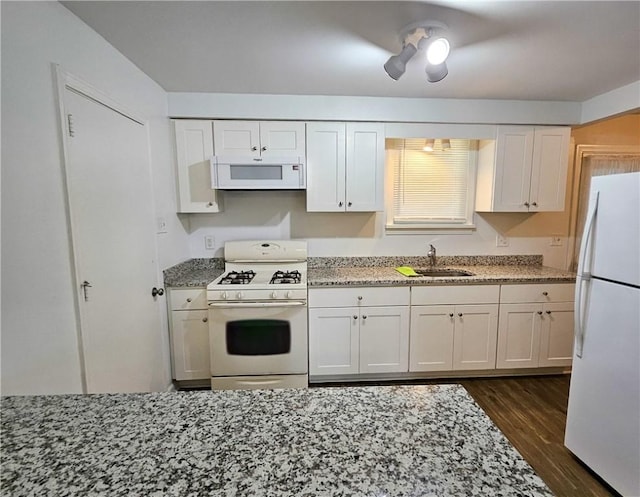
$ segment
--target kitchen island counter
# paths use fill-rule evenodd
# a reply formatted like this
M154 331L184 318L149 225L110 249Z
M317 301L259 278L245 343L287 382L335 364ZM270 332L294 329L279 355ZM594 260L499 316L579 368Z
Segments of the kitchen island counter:
M135 394L3 397L2 408L2 494L17 496L108 496L131 495L160 496L423 496L495 495L508 496L551 496L549 489L460 385L426 385L263 390L178 392Z

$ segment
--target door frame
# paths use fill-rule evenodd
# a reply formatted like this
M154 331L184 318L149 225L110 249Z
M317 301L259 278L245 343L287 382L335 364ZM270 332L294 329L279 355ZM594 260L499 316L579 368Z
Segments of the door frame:
M59 121L58 131L61 148L60 160L63 180L63 195L65 202L65 215L67 226L67 236L69 247L69 258L71 270L71 284L74 290L73 292L75 323L82 393L88 393L86 365L84 356L83 327L86 321L83 315L81 300L82 289L78 284L79 267L77 242L74 233L74 213L69 193L70 177L70 159L68 143L68 123L65 111L65 91L70 90L131 120L143 126L147 137L147 149L148 167L150 167L149 132L148 121L140 117L135 112L113 99L104 92L63 69L59 64L53 63L52 66ZM158 256L157 240L154 240L154 256L157 266Z
M570 179L571 186L569 204L569 223L568 238L565 267L572 271L574 262L573 257L576 249L577 231L578 204L583 162L586 157L601 155L619 155L640 154L640 146L632 145L597 145L579 144L571 148L570 161L570 165L573 164L573 175Z

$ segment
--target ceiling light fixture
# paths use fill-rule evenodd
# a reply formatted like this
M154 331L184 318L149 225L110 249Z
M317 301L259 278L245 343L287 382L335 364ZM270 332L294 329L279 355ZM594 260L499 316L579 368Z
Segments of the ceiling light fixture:
M422 21L411 24L404 28L401 34L402 50L399 54L391 56L384 65L384 69L392 79L397 80L404 74L407 62L417 53L418 49L426 48L427 65L425 70L428 82L437 82L443 79L448 73L446 61L450 51L450 45L447 39L441 36L434 36L438 31L448 29L445 24L435 21Z
M433 152L434 150L435 140L433 139L426 139L425 142L425 144L423 148L423 151L428 152Z

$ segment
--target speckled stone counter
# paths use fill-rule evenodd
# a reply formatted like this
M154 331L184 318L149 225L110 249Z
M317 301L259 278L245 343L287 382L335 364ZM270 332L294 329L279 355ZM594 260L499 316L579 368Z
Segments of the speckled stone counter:
M439 496L552 496L551 492L460 385L420 386L323 388L280 390L176 392L145 394L8 397L2 399L2 495L21 496L292 496Z
M164 285L168 287L205 287L222 273L224 269L224 260L221 258L212 258L208 259L202 258L200 259L191 259L171 267L163 271Z
M413 286L451 284L463 285L470 284L490 284L562 282L568 283L575 282L575 274L565 271L542 266L519 266L515 265L501 266L456 266L445 266L451 269L460 269L472 272L474 276L452 277L408 277L401 274L391 267L353 267L349 268L337 267L318 268L308 270L307 277L309 287L334 286L388 286L409 285ZM428 268L428 266L411 266L417 268Z
M406 265L416 268L429 268L429 261L427 257L417 256L397 257L393 256L379 257L310 257L308 261L308 272L307 277L309 286L372 286L454 284L515 283L575 282L575 274L570 272L543 266L541 255L513 255L509 256L439 256L437 268L464 269L475 274L470 277L407 277L395 271L394 267ZM225 262L221 257L210 259L192 259L176 265L164 271L164 284L168 287L205 287L223 272Z

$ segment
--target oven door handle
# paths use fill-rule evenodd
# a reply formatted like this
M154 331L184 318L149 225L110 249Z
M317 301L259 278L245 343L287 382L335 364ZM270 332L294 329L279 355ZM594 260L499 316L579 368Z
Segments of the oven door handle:
M210 307L223 308L255 308L278 307L286 307L305 306L307 302L303 301L276 301L274 302L209 302L208 305Z

